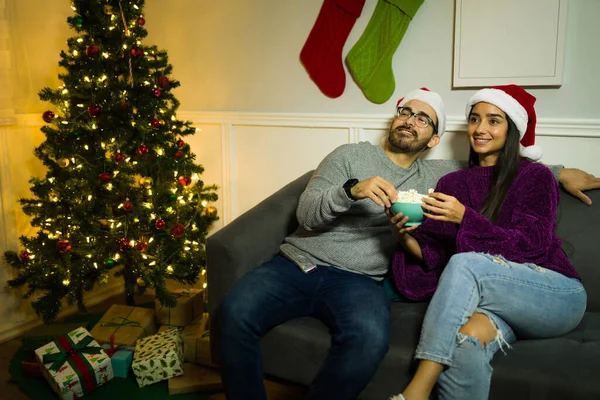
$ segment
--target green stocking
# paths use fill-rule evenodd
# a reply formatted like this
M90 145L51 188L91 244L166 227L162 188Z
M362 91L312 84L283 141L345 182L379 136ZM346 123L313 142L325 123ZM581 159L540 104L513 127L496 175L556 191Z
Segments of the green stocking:
M375 10L364 32L359 40L352 48L347 57L347 64L350 72L367 99L378 104L386 102L392 95L395 89L395 82L392 67L392 57L407 29L409 24L424 0L378 0Z

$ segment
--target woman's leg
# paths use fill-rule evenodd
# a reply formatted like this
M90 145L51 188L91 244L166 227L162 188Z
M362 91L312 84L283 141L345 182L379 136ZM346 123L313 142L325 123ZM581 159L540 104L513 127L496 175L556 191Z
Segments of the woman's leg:
M506 342L514 340L511 327L523 337L551 337L563 334L575 328L585 311L586 295L580 282L540 267L508 262L499 257L475 253L461 253L452 257L441 277L439 286L432 299L425 318L416 354L417 358L452 367L457 350L461 359L478 358L488 366L483 369L486 376L481 376L474 382L457 382L457 387L465 387L469 394L468 398L476 399L471 394L485 392L486 399L492 370L489 366L490 353ZM498 332L491 348L481 347L488 351L478 355L465 355L469 343L482 345L478 339L459 332L475 312L480 312L491 318ZM430 393L422 393L412 398L426 398ZM454 391L452 398L460 398L461 394ZM468 378L461 374L453 379ZM424 384L425 389L433 389ZM476 345L472 350L479 350Z

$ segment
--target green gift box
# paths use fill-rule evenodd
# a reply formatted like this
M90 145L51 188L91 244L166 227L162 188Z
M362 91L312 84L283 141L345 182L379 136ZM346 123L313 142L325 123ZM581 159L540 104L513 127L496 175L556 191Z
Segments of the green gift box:
M183 374L183 349L181 335L178 329L173 328L163 332L140 339L136 342L132 366L139 388L145 386Z
M83 328L78 328L73 331L41 347L35 351L36 357L42 368L42 373L56 394L63 400L70 400L82 397L113 378L113 372L110 359L94 338Z

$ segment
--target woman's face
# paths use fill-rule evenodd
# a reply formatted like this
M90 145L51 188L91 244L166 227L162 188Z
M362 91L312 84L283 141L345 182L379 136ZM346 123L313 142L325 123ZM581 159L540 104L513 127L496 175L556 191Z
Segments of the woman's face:
M488 166L495 165L501 150L505 146L508 129L508 122L505 113L497 107L489 103L481 102L474 105L469 116L468 123L468 134L471 147L479 156L479 164L483 166Z

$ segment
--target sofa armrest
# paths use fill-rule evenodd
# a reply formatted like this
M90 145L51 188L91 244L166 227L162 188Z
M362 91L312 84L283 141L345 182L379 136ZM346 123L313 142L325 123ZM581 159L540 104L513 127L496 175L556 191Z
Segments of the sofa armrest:
M236 281L249 271L259 266L278 253L279 247L285 238L297 228L296 209L300 197L314 171L310 171L290 183L235 219L208 238L206 244L206 261L208 292L208 302L211 327L210 331L211 351L213 362L219 364L218 347L218 309L222 299Z

